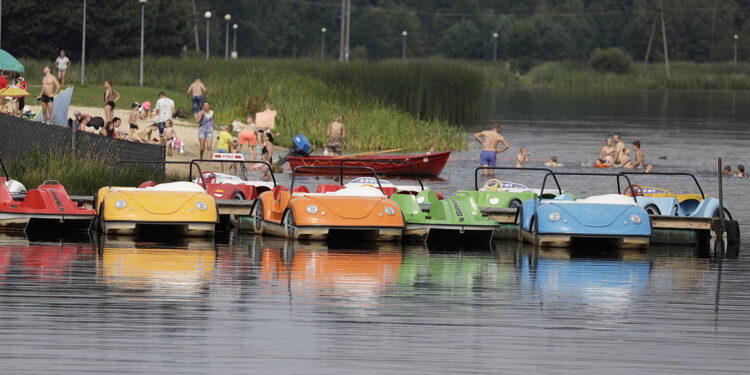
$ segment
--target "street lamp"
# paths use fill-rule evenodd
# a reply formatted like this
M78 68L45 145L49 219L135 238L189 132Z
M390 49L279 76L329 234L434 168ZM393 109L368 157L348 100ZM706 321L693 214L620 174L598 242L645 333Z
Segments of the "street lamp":
M228 59L229 55L229 22L231 19L231 15L229 14L225 14L224 19L226 21L226 25L225 46L225 59Z
M738 35L736 34L734 34L734 65L738 64L737 63L737 54Z
M326 27L322 27L321 30L322 37L321 38L321 60L325 59L324 58L325 42L325 34L326 36L327 29Z
M83 0L83 18L82 37L82 41L81 64L81 78L80 76L81 85L85 85L85 53L86 47L85 49L86 35L86 4L87 6L86 0Z
M147 2L147 0L138 0L141 5L141 32L140 55L140 76L139 83L142 88L144 81L144 44L145 34L144 30L145 18L145 5Z
M407 31L403 30L401 34L402 36L402 59L405 59L406 55L406 38L408 34Z
M497 46L499 33L495 32L492 34L493 40L493 61L496 61L497 57Z
M238 24L234 23L232 29L233 27L234 33L233 49L232 56L233 58L237 58L237 34Z
M212 15L211 11L207 11L203 14L206 20L206 60L209 60L209 35L210 19Z

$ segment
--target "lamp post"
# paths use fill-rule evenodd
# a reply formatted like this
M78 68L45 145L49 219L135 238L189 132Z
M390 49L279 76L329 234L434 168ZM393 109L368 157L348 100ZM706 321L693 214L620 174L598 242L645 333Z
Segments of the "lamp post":
M322 27L321 30L321 60L325 59L324 58L325 44L325 37L327 30L327 28L326 27Z
M497 57L497 46L499 33L495 32L492 34L493 40L493 61L496 61Z
M738 64L737 63L738 47L738 35L736 34L734 34L734 65Z
M203 14L206 20L206 60L209 60L209 46L210 48L209 39L209 35L210 19L212 15L211 11L207 11Z
M83 5L83 18L82 37L82 41L81 64L81 75L80 79L81 85L85 85L85 53L86 47L85 49L86 35L86 4L87 6L86 0L84 0Z
M144 30L145 20L145 5L147 2L147 0L138 0L141 5L141 32L140 55L140 76L139 83L142 88L144 81L144 44L145 34Z
M408 34L407 31L403 30L401 34L402 36L402 59L405 59L406 55L406 38Z
M229 55L229 23L231 19L231 15L227 13L226 15L225 13L224 19L226 22L226 26L225 45L225 59L228 59Z
M232 29L233 27L234 32L233 49L232 56L233 58L237 58L237 34L238 24L234 23Z

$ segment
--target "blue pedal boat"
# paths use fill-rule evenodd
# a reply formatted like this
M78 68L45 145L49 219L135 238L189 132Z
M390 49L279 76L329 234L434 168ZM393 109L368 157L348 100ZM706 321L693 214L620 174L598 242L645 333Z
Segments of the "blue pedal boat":
M623 194L607 194L578 199L569 194L563 194L550 199L542 198L530 199L523 202L519 217L519 234L521 239L538 246L561 247L571 247L576 240L585 240L605 243L610 246L621 248L644 248L649 245L652 229L651 221L645 209L639 206L635 197L630 197ZM543 192L548 178L561 175L574 176L587 176L625 178L630 186L629 179L626 175L587 173L547 173L544 178L542 185Z
M719 218L722 206L718 198L707 197L696 177L689 173L671 173L665 172L644 174L640 172L627 172L623 171L618 174L625 176L639 175L644 177L649 176L664 176L677 177L681 176L690 177L696 185L699 193L680 193L676 194L666 189L646 186L630 185L624 189L623 194L630 196L634 196L639 206L644 208L651 215L676 216L703 218ZM732 216L724 204L724 218L732 220ZM618 192L620 188L618 180Z

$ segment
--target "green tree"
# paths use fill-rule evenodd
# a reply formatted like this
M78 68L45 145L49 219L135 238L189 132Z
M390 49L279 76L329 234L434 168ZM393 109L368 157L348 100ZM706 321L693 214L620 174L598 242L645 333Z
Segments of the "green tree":
M482 43L479 30L474 23L469 20L464 19L456 23L445 31L439 43L438 48L440 52L449 57L458 58L474 58L479 57L483 54L480 49Z

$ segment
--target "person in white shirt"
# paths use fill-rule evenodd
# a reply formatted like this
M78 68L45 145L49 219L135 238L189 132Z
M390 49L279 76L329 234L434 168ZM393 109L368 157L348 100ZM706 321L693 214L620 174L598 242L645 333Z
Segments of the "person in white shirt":
M159 131L160 136L163 136L164 130L166 126L166 122L174 117L175 113L175 105L173 100L167 97L164 92L159 92L159 98L155 104L156 121Z
M57 77L59 81L61 86L63 86L65 82L66 71L69 67L71 63L68 57L65 56L65 51L61 50L58 57L56 58L55 62L57 70Z

